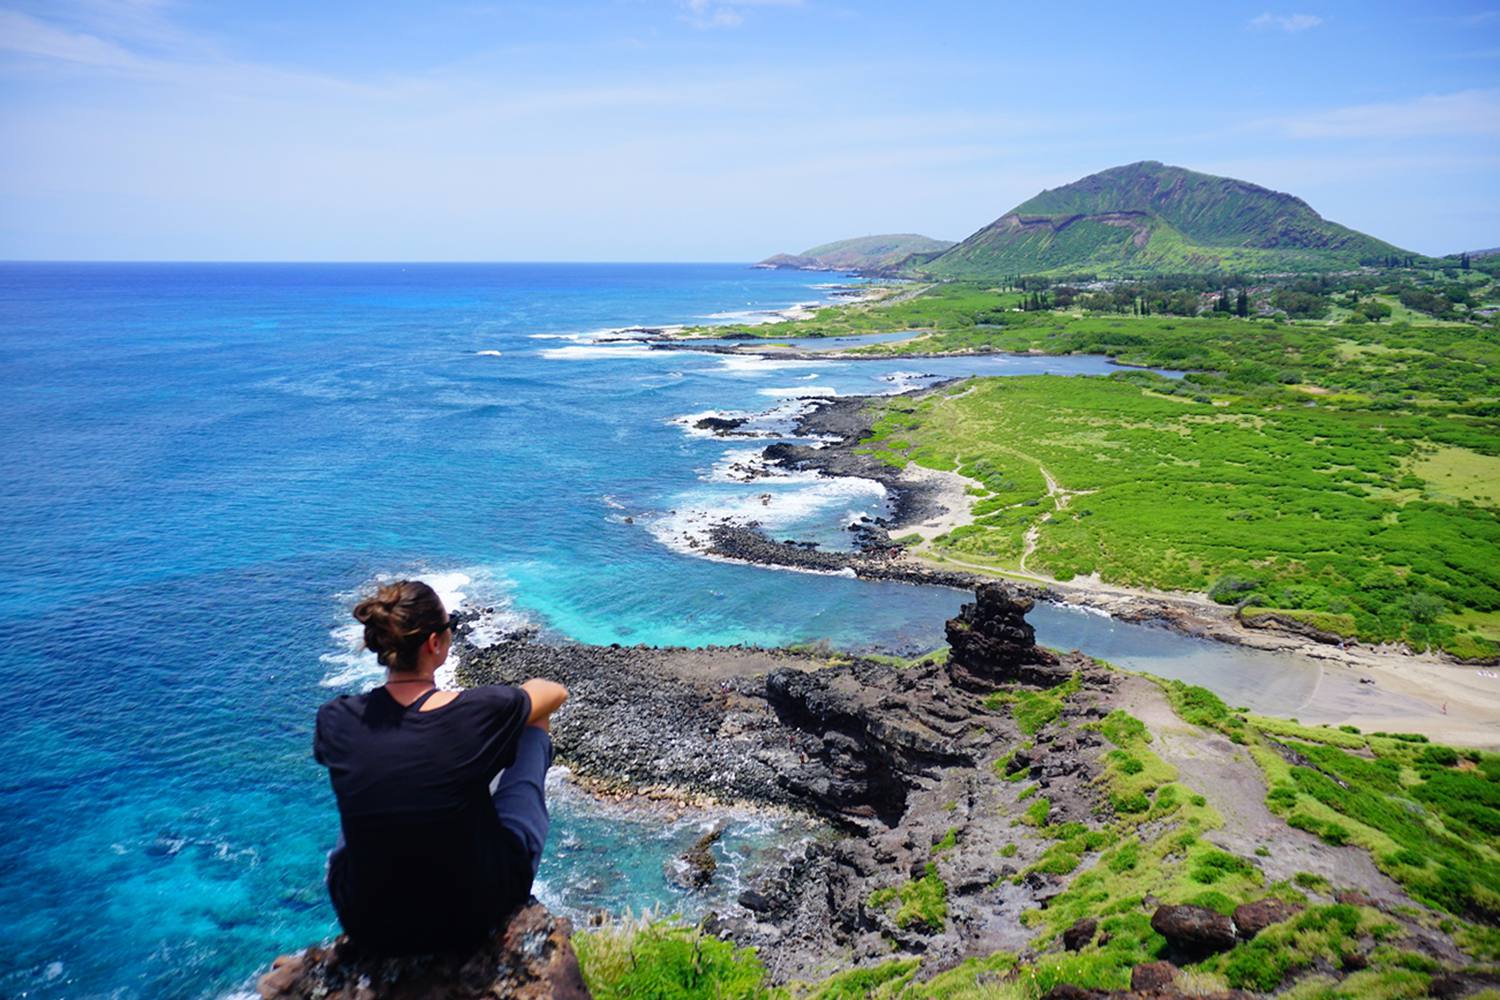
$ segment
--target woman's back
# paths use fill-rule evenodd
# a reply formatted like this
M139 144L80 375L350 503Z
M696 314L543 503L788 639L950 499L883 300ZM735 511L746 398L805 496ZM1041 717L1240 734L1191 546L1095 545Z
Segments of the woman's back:
M529 895L534 871L527 849L500 823L488 791L494 776L515 761L517 745L532 710L528 692L506 684L471 688L438 709L421 711L427 696L403 707L385 688L333 699L318 710L313 756L326 767L339 805L344 843L330 855L329 889L342 926L357 944L388 954L428 952L467 946Z

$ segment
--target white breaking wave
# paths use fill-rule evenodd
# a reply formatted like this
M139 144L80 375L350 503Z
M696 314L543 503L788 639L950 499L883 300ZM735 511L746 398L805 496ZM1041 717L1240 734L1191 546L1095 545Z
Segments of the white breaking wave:
M590 344L579 344L565 347L542 349L539 353L541 357L551 360L589 360L650 357L659 356L659 352L652 351L648 346L637 341L623 341L617 346L610 346Z
M488 350L482 350L475 352L477 356L490 357L498 357L502 356L502 351L490 349Z
M1061 602L1058 606L1070 610L1077 611L1109 619L1113 617L1109 612L1099 608L1083 604L1065 602Z
M797 387L781 387L763 388L757 391L761 395L776 398L825 398L840 395L834 387L820 386L799 386Z
M762 411L707 410L671 418L668 422L680 426L690 437L707 438L722 436L710 430L696 427L698 421L711 417L722 419L745 419L745 423L735 428L728 436L754 438L785 438L793 435L796 419L806 411L814 399L837 394L832 392L824 394L799 390L796 395L769 409Z
M474 605L493 608L472 624L468 641L480 648L498 642L506 635L530 624L529 618L510 607L508 581L494 579L486 570L471 570L480 580L463 571L440 571L409 574L406 578L421 580L432 587L448 610L471 610ZM386 671L374 654L363 646L363 625L352 620L331 630L329 635L337 649L319 656L327 671L319 684L330 689L356 687L363 692L382 682ZM383 573L358 591L336 595L336 599L347 608L378 585L402 578L394 574ZM455 673L460 660L456 649L435 676L439 684L447 688L457 687ZM475 598L470 605L470 592Z
M774 358L758 354L716 354L715 357L719 359L721 370L738 375L755 375L790 369L802 369L824 367L829 362L791 358Z
M929 373L897 371L881 376L882 380L893 384L891 392L895 394L921 387L935 380L938 377Z
M753 415L738 411L707 410L670 418L668 422L681 427L690 437L709 438L718 436L713 431L697 427L698 422L705 419L731 420L741 418L751 418ZM735 433L748 436L755 432L748 429L749 425L745 424L735 429Z
M749 489L732 493L722 489L690 492L677 496L672 511L650 518L646 523L654 538L673 550L701 556L709 543L711 527L726 522L742 526L755 522L772 538L814 525L843 525L856 521L872 507L882 507L888 494L884 486L876 481L852 477L827 477L814 472L789 472L769 468L770 476L747 479L733 470L735 452L730 452L705 478L711 482L748 482Z

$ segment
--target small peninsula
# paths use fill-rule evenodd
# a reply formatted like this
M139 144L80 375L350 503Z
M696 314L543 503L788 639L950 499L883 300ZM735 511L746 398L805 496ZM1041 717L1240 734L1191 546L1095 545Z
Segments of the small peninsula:
M915 234L895 234L852 238L820 245L796 254L777 254L753 265L758 268L849 272L879 274L896 272L918 260L928 259L954 246L952 241L938 240Z

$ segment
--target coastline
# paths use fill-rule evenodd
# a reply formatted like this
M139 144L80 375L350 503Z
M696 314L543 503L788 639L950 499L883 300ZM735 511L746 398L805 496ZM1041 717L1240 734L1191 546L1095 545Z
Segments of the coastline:
M1364 852L1285 825L1262 805L1267 780L1262 767L1216 731L1184 720L1161 684L1076 653L1058 655L1037 646L1025 616L1033 605L1008 586L990 583L946 625L952 652L947 661L898 666L856 657L832 660L808 653L729 646L701 649L539 644L530 635L464 653L462 683L514 683L534 671L561 678L577 695L553 722L559 762L584 789L605 788L608 801L631 799L657 815L733 803L817 822L780 855L740 872L743 891L696 922L702 932L761 950L773 984L809 980L910 955L941 968L996 949L1036 956L1048 940L1020 914L1041 912L1071 888L1071 872L1053 869L1054 838L1026 830L1107 826L1122 818L1120 799L1108 793L1115 742L1104 722L1119 716L1139 718L1155 736L1152 745L1200 807L1217 809L1227 822L1215 827L1209 849L1254 856L1266 882L1309 871L1325 878L1324 894L1340 902L1345 890L1391 914L1414 903ZM880 901L925 871L945 885L945 907L939 920L910 922ZM701 859L717 833L712 828L675 863L701 887L722 876ZM1010 702L991 703L996 689L1011 698L1057 700L1041 726L1023 724ZM1274 837L1274 853L1254 851Z
M1014 913L1042 905L1061 889L1055 875L997 882L995 856L1001 845L1016 838L1010 829L1028 807L1016 784L996 780L990 768L998 752L1024 738L1010 712L985 705L983 693L999 684L1018 683L1053 687L1076 675L1084 693L1058 709L1076 724L1101 719L1132 688L1124 675L1078 655L1058 657L1037 648L1023 616L1032 604L994 586L959 614L960 627L1008 638L955 656L951 663L900 667L872 660L738 646L702 648L542 644L529 634L465 652L457 675L460 684L515 683L532 674L556 677L574 693L552 724L558 762L582 790L670 817L676 810L741 808L814 821L780 857L746 871L735 902L707 914L699 924L707 932L758 947L770 957L773 982L819 978L850 966L883 962L895 949L954 962L1003 933L1005 947L1022 949L1033 934L1016 921L997 931L990 918L998 905ZM1069 733L1033 750L1028 758L1052 788L1053 818L1082 820L1092 815L1100 794L1085 780L1099 772L1100 738ZM944 835L964 846L941 857L952 918L939 927L909 926L867 901L898 872L920 870ZM1014 876L1039 859L1047 843L1025 839L1012 849L1000 874Z
M854 527L855 550L835 553L803 543L772 540L754 526L721 524L711 528L708 555L758 565L814 572L840 572L860 578L970 589L987 580L1002 579L1025 596L1059 605L1088 608L1120 621L1159 626L1186 636L1303 659L1321 673L1313 693L1295 714L1303 723L1352 724L1364 729L1410 732L1471 746L1500 747L1500 677L1485 677L1480 665L1394 645L1374 647L1345 643L1272 619L1253 627L1202 594L1163 592L1107 584L1096 577L1064 581L912 553L891 539L917 533L925 541L972 521L965 480L956 474L927 469L911 463L900 470L854 450L872 426L866 407L873 397L851 396L812 401L796 422L797 435L824 437L822 446L773 443L762 452L768 466L829 476L866 478L879 482L891 496L892 515ZM1373 706L1364 687L1380 689L1379 706ZM930 387L897 395L916 397L935 388Z

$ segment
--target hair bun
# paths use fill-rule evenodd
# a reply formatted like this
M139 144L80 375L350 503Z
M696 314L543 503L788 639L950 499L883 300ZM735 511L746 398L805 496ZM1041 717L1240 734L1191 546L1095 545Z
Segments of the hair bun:
M411 656L415 651L414 639L430 631L447 617L440 599L430 586L420 581L403 580L383 585L374 594L359 601L352 610L353 617L364 626L364 645L370 650L377 653L382 663L389 667L410 666Z

